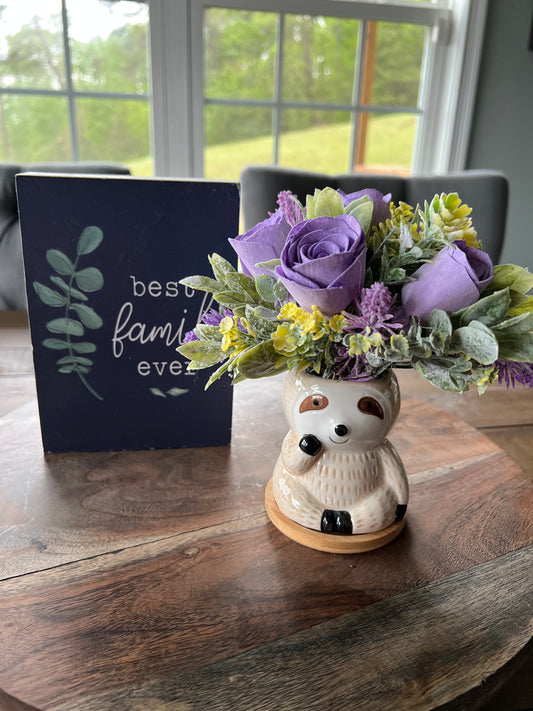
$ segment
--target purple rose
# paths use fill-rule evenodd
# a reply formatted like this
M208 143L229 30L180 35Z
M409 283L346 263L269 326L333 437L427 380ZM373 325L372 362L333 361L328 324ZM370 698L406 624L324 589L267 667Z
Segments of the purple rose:
M371 199L373 204L372 225L378 226L380 222L384 223L390 216L390 211L391 193L384 195L376 189L370 188L348 194L345 194L342 190L338 190L342 198L344 207L346 207L349 203L366 195Z
M229 241L239 257L243 272L251 277L260 274L270 274L268 270L256 267L256 264L279 258L289 232L290 226L284 217L280 207L268 218L256 225L247 232L234 238L230 238Z
M312 311L313 304L325 315L330 316L341 311L356 300L364 283L366 263L366 241L359 222L351 215L341 215L333 217L322 217L306 220L294 226L290 231L280 257L282 263L275 270L278 277L298 304L305 310Z
M415 280L404 284L401 297L404 310L407 316L418 316L424 321L433 309L441 309L449 313L454 312L471 305L479 299L481 293L493 278L493 267L491 259L486 252L466 245L465 241L456 241L451 245L444 247L431 262L424 263L413 275Z

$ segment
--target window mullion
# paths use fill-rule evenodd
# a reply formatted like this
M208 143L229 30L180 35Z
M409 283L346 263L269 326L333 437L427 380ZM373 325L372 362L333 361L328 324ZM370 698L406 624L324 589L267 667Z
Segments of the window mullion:
M284 53L283 48L284 37L285 15L279 12L277 23L277 47L276 68L274 94L275 105L273 109L273 126L272 130L273 136L273 164L277 165L279 161L279 142L281 122L282 81L283 79L283 57Z
M348 172L352 172L355 161L357 146L357 140L359 117L359 112L358 108L362 76L362 69L366 40L366 19L359 22L358 40L354 71L354 78L352 96L352 101L353 107L351 115L351 134L349 156L349 160L347 168Z
M74 92L72 77L72 68L70 50L68 22L68 16L66 4L66 0L62 0L62 19L63 39L65 63L66 86L67 98L69 113L69 121L73 160L80 161L79 141Z

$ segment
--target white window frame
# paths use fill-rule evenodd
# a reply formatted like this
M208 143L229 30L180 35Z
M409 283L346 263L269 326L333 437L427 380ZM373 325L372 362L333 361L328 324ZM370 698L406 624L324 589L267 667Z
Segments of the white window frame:
M398 21L425 25L431 28L432 41L427 43L423 64L423 78L418 104L420 114L412 168L414 174L439 173L460 170L465 167L480 62L488 0L457 0L409 3L398 0L376 2L358 0L150 0L150 23L152 80L153 144L156 175L201 178L203 173L203 128L204 92L202 31L204 10L210 6L296 14L333 16L365 20Z

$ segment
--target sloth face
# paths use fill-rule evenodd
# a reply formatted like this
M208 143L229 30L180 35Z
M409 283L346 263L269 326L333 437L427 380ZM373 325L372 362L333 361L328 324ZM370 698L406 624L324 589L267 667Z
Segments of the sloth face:
M379 445L385 438L396 418L399 408L399 395L397 391L391 395L389 384L382 380L358 383L348 383L328 380L302 374L294 376L295 380L293 384L284 394L291 399L289 419L294 429L298 435L312 434L318 438L326 449L342 451L366 451Z

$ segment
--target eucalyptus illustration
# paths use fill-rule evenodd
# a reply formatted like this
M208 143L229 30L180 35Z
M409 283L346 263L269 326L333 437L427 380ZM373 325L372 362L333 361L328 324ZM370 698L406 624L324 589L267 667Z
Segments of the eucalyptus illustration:
M86 329L96 330L102 327L104 321L88 303L88 293L96 292L103 287L104 279L102 272L96 267L79 268L80 259L97 249L103 239L103 232L98 226L88 226L82 232L78 240L74 262L59 249L49 249L46 253L46 258L55 273L49 277L56 288L52 288L34 280L33 286L40 299L48 306L64 310L64 315L47 322L46 327L49 332L59 336L44 339L43 345L50 349L68 353L57 360L58 372L67 374L75 373L92 395L100 400L104 399L92 388L85 376L90 372L94 361L87 355L94 353L98 346L85 337Z
M167 398L168 396L172 397L176 397L188 393L190 389L183 389L176 387L174 387L164 392L159 388L151 387L150 392L154 395L158 397Z

